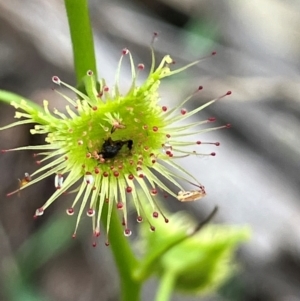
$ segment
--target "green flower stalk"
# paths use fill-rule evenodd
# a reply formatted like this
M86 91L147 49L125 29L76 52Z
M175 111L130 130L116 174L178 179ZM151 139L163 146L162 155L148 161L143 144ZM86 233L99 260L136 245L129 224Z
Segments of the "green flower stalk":
M152 207L152 215L155 219L161 214L166 222L169 222L154 199L160 190L177 198L181 201L191 201L205 196L205 190L196 178L176 163L175 159L203 153L193 150L188 147L200 145L204 142L194 140L186 141L184 137L229 127L228 125L198 130L198 126L213 122L215 118L184 124L180 124L213 103L231 93L231 91L189 112L183 107L197 91L202 90L201 86L180 104L171 109L159 104L160 98L158 91L161 79L178 73L198 63L200 60L179 69L171 70L172 60L170 56L165 56L157 68L155 68L155 58L152 50L152 63L149 75L142 85L137 86L136 81L138 73L145 69L143 64L135 65L128 49L123 49L117 71L115 85L111 88L107 86L104 79L97 83L92 71L88 71L84 81L86 94L61 81L57 76L52 77L53 82L72 90L76 96L75 100L59 92L68 103L64 114L55 109L51 113L48 108L48 101L44 100L43 109L38 110L25 100L11 103L17 110L15 117L21 120L1 128L3 130L14 126L26 124L35 124L30 134L46 134L45 145L27 146L1 151L33 150L38 152L34 156L43 158L36 162L42 166L30 175L26 174L25 178L21 180L19 189L7 195L24 189L50 176L55 175L55 192L35 213L35 217L39 216L61 195L67 192L75 192L76 196L71 206L67 210L67 214L72 215L77 211L77 219L73 237L75 237L80 220L84 212L92 219L94 237L100 236L100 215L107 214L106 230L108 235L110 224L110 218L114 205L122 211L124 235L128 237L131 233L127 219L128 203L132 202L137 212L137 221L148 220L151 231L155 230L143 208L141 199L146 199ZM119 77L122 61L125 56L129 56L133 82L125 96L119 92ZM163 178L178 187L179 193L174 192L159 178ZM195 185L195 189L186 191L185 185ZM214 157L215 153L206 154ZM220 145L216 142L208 144ZM107 237L106 244L110 244Z

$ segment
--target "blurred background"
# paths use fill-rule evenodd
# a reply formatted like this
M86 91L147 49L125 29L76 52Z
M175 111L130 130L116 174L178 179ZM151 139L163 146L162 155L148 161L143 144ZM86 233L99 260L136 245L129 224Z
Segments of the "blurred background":
M217 151L217 157L191 158L180 163L199 176L199 180L206 188L208 196L200 202L186 205L170 199L167 204L170 210L186 210L200 220L208 214L217 203L220 209L214 222L230 224L250 225L253 230L252 240L240 249L237 256L241 268L239 274L228 282L213 296L193 298L175 294L173 300L295 301L300 299L300 113L300 2L296 0L254 0L250 1L186 0L90 0L90 8L97 52L99 74L112 84L121 48L130 48L137 63L151 64L149 47L153 31L160 33L155 46L158 59L168 52L175 60L178 67L215 51L218 55L204 61L183 74L164 81L161 90L163 104L174 104L189 95L201 84L205 89L190 102L189 110L232 89L233 94L200 113L198 118L217 117L218 124L231 123L233 128L204 135L199 139L220 142L222 146L205 148L204 152ZM33 213L54 192L53 179L48 179L9 198L5 194L18 188L18 179L35 170L35 161L30 152L1 154L0 162L0 301L49 300L63 301L72 300L118 300L118 279L109 249L101 243L94 249L91 244L90 220L83 220L76 240L71 239L75 221L63 214L72 200L68 196L61 198L38 220L32 220ZM0 0L0 88L20 94L39 103L46 98L54 107L64 106L64 102L52 89L51 77L56 74L70 84L75 84L68 27L62 0L42 1ZM41 137L29 136L29 127L24 126L0 132L0 148L3 149L42 142ZM0 127L13 121L14 109L0 103ZM156 282L152 279L144 289L143 300L153 300ZM123 71L125 77L130 72L125 63Z

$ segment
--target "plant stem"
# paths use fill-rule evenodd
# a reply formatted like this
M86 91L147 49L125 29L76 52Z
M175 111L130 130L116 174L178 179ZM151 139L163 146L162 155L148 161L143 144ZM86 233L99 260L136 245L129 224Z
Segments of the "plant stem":
M173 270L169 270L165 272L160 279L160 283L156 296L155 301L166 301L170 300L174 287L174 286L176 279L176 275Z
M96 64L93 39L89 16L88 9L87 0L65 0L65 4L67 13L71 36L74 56L74 60L77 83L78 87L82 84L82 80L88 70L92 70L96 78ZM138 262L133 253L125 236L124 236L122 227L115 208L113 209L111 215L109 235L109 239L112 251L119 274L121 287L121 301L138 301L142 282L134 279L133 272L138 264ZM102 223L107 226L107 214L102 214Z
M133 271L138 263L130 247L127 239L124 235L122 226L116 210L117 209L112 210L110 225L109 236L110 245L120 277L121 291L121 301L138 301L140 295L141 285L142 283L137 281L133 276ZM102 220L102 224L106 227L107 219L107 215L103 214Z
M81 86L83 77L86 75L87 71L92 70L97 78L96 62L95 55L93 38L88 9L88 5L87 0L65 0L65 4L69 25L72 43L74 59L74 64L77 82L77 86Z

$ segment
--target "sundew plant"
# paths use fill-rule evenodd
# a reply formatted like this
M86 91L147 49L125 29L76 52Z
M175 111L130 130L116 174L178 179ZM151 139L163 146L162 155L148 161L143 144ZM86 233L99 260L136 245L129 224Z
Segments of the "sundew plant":
M65 193L74 193L74 200L66 210L67 214L77 216L72 235L75 239L83 215L86 214L91 219L94 248L103 237L104 244L111 247L120 276L122 300L140 300L140 289L145 280L154 273L160 278L160 286L157 293L157 300L169 300L173 290L178 289L194 294L211 292L224 282L234 271L229 264L236 246L248 236L247 228L208 226L200 230L205 223L198 225L182 215L173 216L168 214L159 200L158 195L169 195L181 202L196 201L206 196L205 189L196 176L188 172L177 161L189 156L206 155L215 157L215 152L204 154L200 151L202 143L218 147L220 142L203 142L198 137L203 133L230 127L229 123L218 127L210 126L216 118L198 121L191 121L191 117L215 102L231 94L230 90L189 112L185 108L186 103L197 93L202 90L202 86L197 87L194 92L180 103L169 107L163 104L159 94L159 88L162 80L198 64L200 60L177 69L170 55L166 55L161 62L156 62L152 42L151 49L152 63L149 67L150 71L144 82L137 85L138 74L147 70L142 63L136 63L130 51L126 48L122 49L116 75L115 84L111 87L106 84L105 79L98 79L90 24L86 0L75 1L65 0L73 47L77 87L70 86L57 76L53 76L52 81L59 86L56 90L66 102L65 111L49 110L47 99L43 103L43 107L39 107L28 100L17 97L10 102L16 110L15 118L19 121L1 127L0 130L27 124L33 125L30 131L32 135L40 134L45 135L45 143L41 145L23 146L12 149L2 150L2 153L25 150L34 150L38 165L37 170L31 174L25 173L18 189L7 194L10 196L37 183L47 177L53 177L55 192L34 213L35 219L43 214L49 206ZM132 232L128 219L128 211L131 206L135 209L137 222L141 224L140 239L143 243L143 255L137 258L131 248L127 238ZM131 68L131 85L125 93L120 91L120 71L124 59L129 60ZM68 97L64 92L65 88L74 92L74 97ZM1 92L0 97L5 100L5 92ZM190 254L185 260L184 254ZM169 188L175 186L176 190Z

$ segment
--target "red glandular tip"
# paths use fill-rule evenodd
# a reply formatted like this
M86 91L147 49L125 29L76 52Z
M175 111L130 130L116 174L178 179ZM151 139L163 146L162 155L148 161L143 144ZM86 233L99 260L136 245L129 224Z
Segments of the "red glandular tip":
M217 153L213 152L209 155L214 156L216 156L216 154Z
M72 208L68 208L66 211L67 214L71 216L72 215L74 214L74 209Z
M216 118L215 117L211 117L207 119L209 122L215 122L216 120Z
M44 209L42 208L38 208L37 210L36 208L35 215L36 216L40 216L44 214Z
M124 234L126 237L131 236L132 232L131 230L127 228L127 229L124 230Z
M216 55L216 51L215 51L211 52L212 53L205 55L207 56L201 57L200 56L199 61L202 60L209 58L212 56Z
M117 205L117 209L119 209L119 210L123 209L123 203L122 202L118 202Z
M139 70L144 70L145 67L144 64L140 63L141 64L137 64L139 65L137 66Z
M220 146L220 142L208 142L196 141L197 146L198 145L203 144L208 144L218 146Z
M9 151L7 150L1 150L1 153L5 153Z
M187 113L187 110L184 108L181 109L181 114L184 115Z
M61 82L58 76L53 76L52 79L53 83L60 85Z
M218 97L216 100L220 100L221 99L232 94L232 92L231 91L227 91L226 93Z
M89 208L86 213L88 217L91 217L95 215L95 210L91 208Z
M84 175L86 183L86 184L90 185L88 184L93 184L94 182L94 178L90 172L86 172L85 177Z
M231 124L227 123L229 124L226 124L226 128L231 128L232 127Z
M134 178L134 177L131 173L129 176L128 174L128 179L133 180Z
M151 195L154 195L152 196L157 195L158 192L157 189L154 188L150 190Z
M153 45L153 44L156 40L158 36L158 33L156 32L154 32L152 36L151 45Z
M152 216L155 218L158 218L159 214L158 212L153 212Z
M127 55L129 52L130 51L126 48L125 48L123 49L122 50L122 55Z

